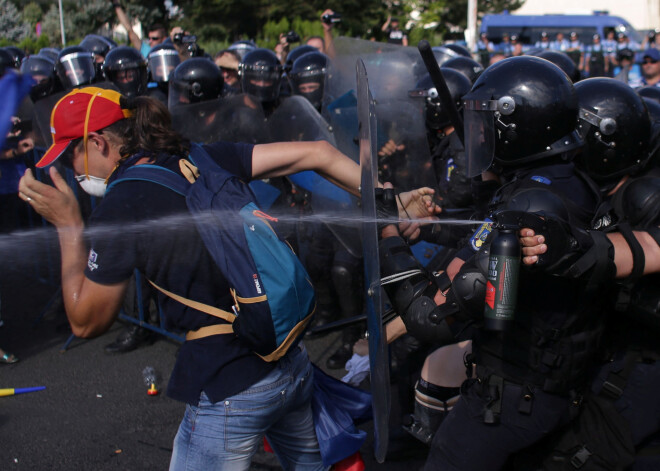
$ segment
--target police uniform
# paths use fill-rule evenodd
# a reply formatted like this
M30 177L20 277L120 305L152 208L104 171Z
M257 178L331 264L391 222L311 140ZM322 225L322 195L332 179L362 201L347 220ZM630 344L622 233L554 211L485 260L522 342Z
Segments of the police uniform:
M466 366L477 365L477 378L469 379L461 387L461 399L445 419L435 435L424 470L467 470L502 469L510 455L542 439L548 432L565 424L576 414L580 390L585 384L587 369L595 363L596 345L599 335L598 316L592 300L586 298L583 285L570 280L537 273L524 273L520 278L519 294L515 325L509 332L501 333L478 329L473 340L473 353L466 361ZM498 192L493 200L493 209L507 207L508 203L524 190L535 189L560 197L574 221L584 227L595 211L598 201L597 193L587 180L577 174L572 164L566 163L537 169L518 175Z

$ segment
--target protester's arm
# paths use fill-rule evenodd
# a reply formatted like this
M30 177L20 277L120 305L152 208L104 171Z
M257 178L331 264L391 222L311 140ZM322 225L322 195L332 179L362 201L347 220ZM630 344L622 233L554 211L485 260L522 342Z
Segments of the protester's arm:
M132 26L131 21L124 9L123 9L119 0L110 0L113 6L118 19L120 23L127 31L128 36L132 46L137 49L141 51L142 42L138 36L133 30Z
M385 32L388 28L390 26L391 18L391 14L388 14L388 16L386 22L382 25L381 30L381 31Z
M336 53L334 45L334 40L332 31L333 29L333 24L327 24L322 20L321 22L323 27L324 33L325 54L331 59L333 59L336 57ZM327 9L322 13L322 17L327 14L329 15L333 15L334 11L330 9Z
M359 196L360 180L360 170L358 165L326 141L316 141L312 142L292 142L255 145L252 156L252 175L254 179L268 178L287 175L307 170L313 170L355 196Z
M19 185L19 195L32 206L34 210L56 227L60 244L62 272L62 292L65 308L73 333L79 337L92 337L102 334L111 326L120 308L128 281L111 285L103 285L96 283L85 277L84 273L87 262L87 251L83 236L84 224L76 198L72 190L53 166L49 174L55 186L43 184L34 178L31 171L27 170Z
M316 141L314 142L296 142L261 144L254 147L252 158L252 176L256 179L268 178L287 175L307 170L313 170L330 181L356 196L360 196L361 175L359 165L326 141ZM397 202L400 210L400 217L405 218L407 213L411 218L427 217L436 210L431 200L433 190L429 188L422 188L401 194Z

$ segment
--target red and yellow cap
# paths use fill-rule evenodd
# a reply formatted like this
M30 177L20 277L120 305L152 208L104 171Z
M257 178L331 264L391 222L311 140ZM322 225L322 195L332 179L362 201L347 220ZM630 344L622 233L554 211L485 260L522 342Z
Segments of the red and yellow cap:
M56 161L67 148L72 141L81 138L86 140L88 133L100 130L122 119L132 117L132 112L120 105L121 94L114 90L95 87L86 87L82 89L75 89L66 95L58 101L52 111L50 124L53 143L38 163L36 167L46 167Z

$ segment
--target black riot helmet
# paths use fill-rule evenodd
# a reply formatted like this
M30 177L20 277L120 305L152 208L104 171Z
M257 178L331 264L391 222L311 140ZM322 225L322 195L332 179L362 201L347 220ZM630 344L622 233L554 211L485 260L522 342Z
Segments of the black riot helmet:
M457 45L449 44L445 45L432 47L432 51L436 60L441 67L444 63L453 58L460 57L472 57L469 53L466 56L462 50L463 48L453 47Z
M89 34L80 42L79 46L95 55L96 61L100 61L100 58L105 58L108 52L116 46L108 39L102 36L94 34Z
M246 54L253 51L257 49L256 45L253 41L247 40L240 40L231 44L227 49L234 51L240 56L241 60L245 57Z
M287 55L283 70L288 75L291 70L294 62L301 56L310 52L318 52L318 50L312 46L307 45L303 44L291 50Z
M140 96L146 94L148 78L147 69L147 63L138 50L132 47L126 46L120 46L109 51L103 64L103 70L106 78L116 86L122 94L128 97Z
M660 102L644 96L641 97L646 105L652 123L660 124Z
M181 104L194 103L217 99L221 96L224 85L224 80L221 72L218 66L212 61L206 58L200 57L188 59L182 62L177 66L169 80L168 107L171 109L176 106Z
M0 48L0 77L2 77L8 69L15 69L14 60L10 53L5 50Z
M173 45L169 43L162 43L153 47L150 51L147 57L149 74L152 81L157 83L166 85L174 71L181 61L177 51Z
M442 67L456 70L464 75L469 79L472 85L483 71L484 67L479 63L470 57L459 56L448 60L442 64Z
M53 60L53 62L57 62L58 56L59 58L60 49L51 47L45 47L40 49L37 55L41 56L45 56Z
M53 93L56 84L55 77L55 62L46 56L32 55L25 58L22 63L20 70L23 75L31 75L35 80L36 84L31 87L30 96L33 102L35 102Z
M271 102L276 100L279 95L282 72L282 66L274 52L268 49L260 48L248 53L240 64L238 71L243 92L254 96L262 102Z
M78 46L70 46L61 50L56 61L56 73L65 90L70 90L79 86L92 83L96 76L96 67L95 69L93 54Z
M543 49L535 53L531 53L528 55L533 55L548 60L556 65L565 72L574 83L578 82L581 78L581 74L574 62L566 53L559 51Z
M19 69L21 65L22 61L26 56L25 52L20 48L16 46L8 46L1 48L9 53L12 57L14 61L14 68Z
M645 166L649 159L648 147L651 134L651 121L645 102L627 84L611 78L590 78L576 84L575 88L577 92L580 109L578 131L587 143L577 161L578 165L600 184L614 183L624 174L633 174Z
M647 98L656 102L660 104L660 88L653 86L646 86L635 90L643 98Z
M461 56L471 58L472 56L469 50L465 47L458 44L452 43L448 43L441 46L439 47L444 48L445 48L454 52L458 55Z
M468 176L475 176L488 168L493 160L504 168L517 168L579 148L583 143L575 131L578 114L577 94L571 81L561 69L549 61L537 57L519 56L505 59L490 66L480 76L464 99L465 144L468 166Z
M324 91L324 84L328 60L326 55L319 52L315 49L313 52L309 52L296 59L289 74L294 94L303 96L308 99L317 110L320 110Z
M409 92L409 96L414 97L425 97L426 128L430 130L438 131L450 125L450 113L442 103L430 76L428 74L418 82L415 89ZM458 110L462 110L462 97L469 92L471 88L471 84L467 77L461 73L453 69L448 69L443 66L441 70L451 96L453 102Z

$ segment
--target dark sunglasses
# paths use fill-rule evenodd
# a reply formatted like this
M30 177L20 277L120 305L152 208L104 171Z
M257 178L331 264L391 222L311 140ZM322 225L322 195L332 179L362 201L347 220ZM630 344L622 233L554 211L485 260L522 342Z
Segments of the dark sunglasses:
M644 59L643 64L654 64L658 62L658 61L649 58L645 58L647 59Z
M154 37L150 36L147 38L151 41L158 41L162 39L160 36L156 36Z

